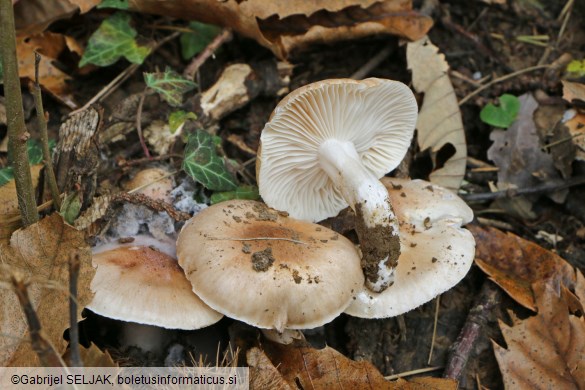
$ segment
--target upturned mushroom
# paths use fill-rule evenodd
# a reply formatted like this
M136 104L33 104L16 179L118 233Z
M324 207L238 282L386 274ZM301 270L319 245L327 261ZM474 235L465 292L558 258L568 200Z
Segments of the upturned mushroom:
M155 240L147 237L137 236L129 244L106 244L95 249L92 256L92 263L97 269L90 286L95 295L87 308L102 316L118 320L156 326L164 328L194 330L213 324L224 316L205 305L192 291L191 286L177 262L171 255L175 248L165 248L166 253L155 248Z
M398 81L370 78L365 80L336 79L320 81L295 90L279 103L262 133L257 163L257 178L261 196L270 207L288 212L294 218L317 221L334 216L349 205L357 214L357 231L362 253L362 264L368 288L379 293L393 283L393 275L400 253L399 227L386 189L378 179L395 168L402 160L411 142L417 118L417 104L411 90Z
M314 328L329 322L345 310L364 282L357 250L349 240L333 231L312 223L296 220L259 202L242 200L233 200L220 203L203 210L185 224L177 240L177 252L179 263L192 284L194 292L210 307L227 316L260 328L277 330Z
M385 177L382 181L393 200L393 204L400 226L400 237L402 250L396 272L396 281L392 287L380 293L374 293L364 287L356 296L353 302L346 311L349 315L365 318L383 318L397 316L413 309L427 302L456 285L468 272L472 264L475 252L475 242L472 234L461 226L471 221L474 213L458 196L443 188L421 180L409 180Z

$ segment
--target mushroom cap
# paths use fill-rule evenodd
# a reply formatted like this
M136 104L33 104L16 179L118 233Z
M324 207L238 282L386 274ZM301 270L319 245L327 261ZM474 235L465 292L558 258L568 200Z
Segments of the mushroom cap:
M167 170L160 168L146 168L136 173L129 181L125 183L124 188L129 191L140 188L137 192L145 195L153 199L164 201L168 203L172 201L170 194L173 188L173 181L172 177L168 177L169 173Z
M203 210L185 224L177 240L177 252L180 264L193 286L193 291L210 307L228 316L260 328L291 329L313 328L325 324L343 312L364 282L359 256L355 247L348 239L324 227L286 217L286 213L280 213L259 202L243 200L233 200L220 203Z
M96 253L92 256L92 263L97 269L90 286L95 295L87 308L98 314L109 318L172 329L198 329L212 324L220 320L223 316L206 305L192 292L191 285L174 258L149 246L138 245L131 243Z
M473 262L475 251L475 242L472 234L460 226L473 220L473 212L462 200L450 191L422 180L409 180L393 178L383 178L382 182L387 188L400 225L401 253L396 271L395 283L380 294L374 293L363 287L346 311L350 315L365 318L383 318L396 316L409 311L427 302L456 285L468 272Z
M379 178L396 167L402 160L410 144L417 119L417 103L410 89L400 82L374 78L359 81L346 79L332 79L309 84L294 91L281 101L275 109L261 136L261 147L258 152L257 173L260 195L269 206L281 210L285 210L294 218L312 221L318 221L335 215L348 206L335 184L319 166L319 148L328 138L352 142L364 167Z

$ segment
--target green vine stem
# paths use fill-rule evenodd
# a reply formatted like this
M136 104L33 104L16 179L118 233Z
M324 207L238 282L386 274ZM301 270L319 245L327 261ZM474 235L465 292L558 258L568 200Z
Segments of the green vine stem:
M11 153L19 207L24 226L30 225L38 221L39 217L37 210L26 145L26 141L30 136L25 127L16 53L16 41L13 8L11 0L0 0L0 41L4 80L4 90L6 101L6 115L8 119L8 148Z

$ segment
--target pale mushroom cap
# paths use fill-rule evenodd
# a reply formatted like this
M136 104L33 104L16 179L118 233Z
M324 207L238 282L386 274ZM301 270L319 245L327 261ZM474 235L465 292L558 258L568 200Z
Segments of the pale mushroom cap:
M223 316L206 305L192 292L190 284L176 260L164 253L147 246L123 245L118 248L106 250L93 255L92 262L97 269L90 288L96 293L87 308L100 315L114 319L174 329L198 329L212 324L220 320Z
M347 314L364 318L383 318L396 316L409 311L427 302L456 285L469 271L475 255L475 242L472 234L460 225L470 222L473 217L471 209L459 198L448 190L421 180L410 180L391 178L385 178L381 181L386 185L400 224L401 255L396 270L395 283L379 295L363 287L346 311Z
M173 188L173 181L172 177L168 177L169 172L161 168L146 168L136 173L129 181L125 183L124 188L129 191L140 188L137 192L145 195L156 200L159 200L171 203L170 193Z
M319 166L319 147L325 140L332 139L352 142L364 166L378 178L395 168L403 158L410 144L417 119L417 105L411 90L401 82L371 78L361 81L346 79L334 79L317 82L295 90L279 103L262 133L257 165L257 177L261 196L268 205L276 209L285 210L293 217L305 220L318 221L335 215L349 205L342 197L335 184Z
M321 226L288 218L259 202L239 200L218 203L202 211L185 224L176 243L179 262L193 286L193 291L209 306L228 316L261 328L274 328L278 330L311 328L323 325L343 312L364 282L358 254L353 244L343 236Z

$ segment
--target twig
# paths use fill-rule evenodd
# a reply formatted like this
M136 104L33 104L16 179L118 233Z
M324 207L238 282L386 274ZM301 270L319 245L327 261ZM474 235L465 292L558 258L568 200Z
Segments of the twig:
M198 56L194 58L190 64L186 67L183 73L184 77L190 80L194 80L195 76L200 68L205 62L208 58L212 56L217 49L223 44L230 41L232 39L233 35L230 29L224 28L207 46Z
M438 366L434 366L436 367L432 367L424 368L408 371L401 373L383 377L387 380L393 380L409 376L435 371L442 369L444 367Z
M209 237L206 239L213 240L238 241L285 241L303 245L308 246L308 244L302 241L287 238L269 237L244 238L231 238Z
M139 141L145 155L147 159L150 159L151 157L150 153L144 139L142 131L142 115L143 105L146 97L146 93L149 87L146 87L143 91L140 98L137 109L136 118L136 129L139 137Z
M473 97L488 88L496 84L518 76L522 74L541 69L547 68L551 65L537 65L520 70L516 71L498 78L494 79L491 81L478 88L469 94L459 101L459 106L463 105Z
M187 221L192 217L188 214L177 210L171 205L163 201L153 199L143 194L137 193L130 193L123 192L112 195L111 202L127 202L135 204L140 204L157 211L165 211L172 218L177 221Z
M139 68L141 64L132 64L122 72L101 90L93 97L82 107L68 114L70 116L74 114L85 110L93 104L100 101L108 96L118 88L125 81ZM164 38L155 44L150 54L154 52L163 45L179 36L181 33L177 31Z
M120 167L129 167L151 162L154 161L160 161L175 158L183 158L183 155L177 154L167 154L165 155L156 156L152 156L149 158L143 158L131 160L120 159L116 164Z
M349 78L359 80L366 76L374 69L378 66L392 53L393 49L392 45L388 45L384 48L352 74Z
M74 367L83 367L83 363L80 356L79 339L79 329L77 319L77 301L78 293L77 289L78 285L78 279L80 267L79 253L76 253L69 256L69 292L70 326L69 332L70 344L69 346L70 350L70 365Z
M427 364L429 365L431 364L434 347L436 336L436 334L438 319L440 304L440 295L438 295L435 304L436 304L435 311L433 328L433 332L431 342L431 346L430 350Z
M28 226L38 221L39 217L36 207L36 202L28 158L26 142L30 135L26 130L18 69L18 63L16 53L16 44L13 8L11 0L0 0L0 50L3 69L4 92L6 99L5 103L8 131L8 149L12 155L12 162L19 208L24 226Z
M29 84L29 88L34 98L39 129L44 163L45 167L45 178L50 190L52 199L56 210L60 210L61 206L61 202L60 193L58 188L48 143L47 118L43 106L41 90L39 82L39 65L42 57L35 51L35 81Z
M457 339L450 350L446 367L443 376L445 378L459 379L469 359L477 340L483 331L483 327L487 324L490 315L493 308L499 305L502 295L501 290L494 284L490 281L486 279L474 304L467 317L466 322Z
M45 339L41 333L41 325L38 317L32 305L28 294L27 285L23 280L13 274L11 277L11 282L13 286L13 289L16 294L28 324L32 347L34 351L37 355L40 361L42 366L49 367L64 367L65 365L59 355L51 344Z
M485 193L464 194L460 195L466 202L477 202L495 200L495 199L510 198L522 195L535 194L539 193L552 192L580 185L585 184L585 175L574 177L566 181L555 181L534 186L535 187L530 187L514 189L513 188L505 190Z

